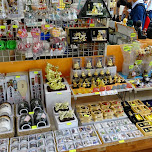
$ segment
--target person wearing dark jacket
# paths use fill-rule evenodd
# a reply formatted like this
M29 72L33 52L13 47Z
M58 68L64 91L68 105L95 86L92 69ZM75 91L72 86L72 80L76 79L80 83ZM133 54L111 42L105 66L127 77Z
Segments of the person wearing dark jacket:
M128 0L128 2L132 2L132 7L130 15L132 20L133 20L134 27L135 25L136 27L136 23L139 19L142 23L142 29L144 27L146 16L146 11L143 0Z

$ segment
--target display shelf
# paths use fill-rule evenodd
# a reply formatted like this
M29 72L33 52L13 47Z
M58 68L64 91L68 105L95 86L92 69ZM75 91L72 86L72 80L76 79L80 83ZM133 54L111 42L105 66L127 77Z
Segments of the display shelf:
M124 112L124 116L118 117L115 116L111 119L104 119L101 121L95 121L97 122L93 121L92 121L88 123L81 123L77 112L76 115L79 121L79 125L83 126L90 125L97 123L99 123L111 121L122 119L128 118L126 114Z

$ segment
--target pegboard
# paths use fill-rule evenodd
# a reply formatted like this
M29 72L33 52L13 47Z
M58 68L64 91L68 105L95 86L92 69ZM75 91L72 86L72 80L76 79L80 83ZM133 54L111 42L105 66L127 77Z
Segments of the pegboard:
M77 14L79 13L85 3L86 0L50 0L1 0L0 3L1 10L6 10L0 12L0 45L2 48L0 48L0 62L16 61L31 60L46 59L57 58L80 57L88 56L105 55L106 43L105 41L98 42L94 42L78 44L70 44L69 37L68 28L73 28L71 27L78 28L84 27L91 28L96 28L107 27L108 23L107 22L108 18L86 18L80 19L73 17L69 18L69 12L73 13L72 10L75 9ZM56 37L52 39L47 40L48 35L41 35L40 39L41 45L42 43L41 51L37 53L33 53L33 45L38 45L33 38L31 32L32 28L37 28L41 30L45 33L47 29L54 28L61 30L60 35L60 40ZM18 33L19 29L26 29L27 33L27 37L23 39L18 37ZM24 45L23 50L17 46L21 43ZM13 6L16 10L10 10ZM28 44L31 44L26 48L24 47ZM14 14L11 14L11 11L13 11ZM41 40L42 37L45 40ZM3 50L3 44L5 46ZM65 16L65 12L67 13Z

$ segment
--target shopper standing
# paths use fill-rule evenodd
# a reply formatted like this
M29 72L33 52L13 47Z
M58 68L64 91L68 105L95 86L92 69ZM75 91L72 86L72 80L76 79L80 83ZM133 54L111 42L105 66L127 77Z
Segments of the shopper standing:
M146 9L149 15L149 18L152 19L152 0L149 0L148 4L147 9Z

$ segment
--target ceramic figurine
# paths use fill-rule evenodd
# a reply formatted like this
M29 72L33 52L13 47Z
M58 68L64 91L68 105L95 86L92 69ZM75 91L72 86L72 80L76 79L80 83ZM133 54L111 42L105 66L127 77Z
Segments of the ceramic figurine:
M78 86L76 82L74 80L73 85L73 89L79 88L78 87Z
M95 79L95 81L98 77L98 73L96 69L95 72L93 75L93 76Z
M100 79L103 79L105 75L103 70L101 70L99 75Z
M92 77L91 71L89 69L87 76L88 81L91 81Z
M111 57L108 61L107 66L110 67L114 65L112 60Z
M96 64L96 68L102 68L102 65L100 59L98 59L98 62Z
M93 80L91 84L92 89L93 88L96 88L96 84L94 80Z
M113 84L113 81L111 76L109 76L109 84Z

